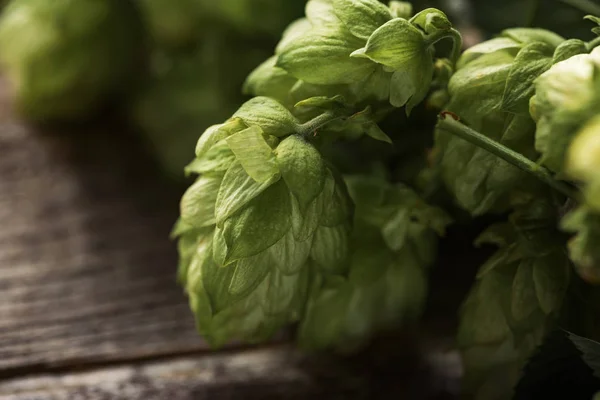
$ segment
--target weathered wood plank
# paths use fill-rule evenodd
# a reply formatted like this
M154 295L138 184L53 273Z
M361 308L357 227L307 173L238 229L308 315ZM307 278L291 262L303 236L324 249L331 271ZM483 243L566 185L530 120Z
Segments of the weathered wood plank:
M0 400L59 400L66 399L89 400L140 400L167 399L171 400L298 399L318 398L335 399L444 399L456 392L456 376L451 374L456 370L456 353L441 353L428 361L416 364L412 358L401 358L387 364L384 375L380 370L371 371L371 366L345 368L338 360L328 359L309 360L296 351L284 346L228 354L208 354L201 357L184 357L133 365L117 366L83 372L60 375L41 375L0 382Z
M175 281L176 253L167 236L177 215L177 205L180 189L158 179L156 170L134 135L113 131L111 123L101 124L73 133L48 134L18 121L6 109L6 90L0 89L0 227L0 377L32 367L131 359L203 349L205 345L196 333L184 296Z

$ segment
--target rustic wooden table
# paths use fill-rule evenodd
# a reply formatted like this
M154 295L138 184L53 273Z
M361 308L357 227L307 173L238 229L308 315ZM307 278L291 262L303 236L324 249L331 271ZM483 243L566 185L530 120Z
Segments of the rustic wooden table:
M238 348L212 353L197 334L184 295L175 282L176 253L167 236L177 215L177 204L181 189L157 177L156 169L133 135L113 131L111 123L102 123L70 133L46 132L23 123L13 116L3 93L0 97L0 399L147 399L354 398L386 398L401 392L407 398L428 398L422 388L431 388L412 351L404 351L392 370L378 368L377 361L308 359L284 343L251 349Z

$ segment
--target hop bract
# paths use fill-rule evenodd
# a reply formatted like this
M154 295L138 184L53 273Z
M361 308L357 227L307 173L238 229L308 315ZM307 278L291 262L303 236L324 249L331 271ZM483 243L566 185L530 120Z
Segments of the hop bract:
M14 91L19 109L29 118L40 120L81 118L96 110L109 96L122 89L132 72L141 43L140 27L133 5L128 0L92 0L88 1L68 0L13 0L6 7L0 20L0 62L4 68Z
M180 239L180 275L185 284L202 333L216 346L234 339L249 341L264 340L285 324L299 319L306 300L309 275L317 271L339 273L346 269L352 206L343 183L325 162L315 147L304 137L297 134L298 122L282 105L271 99L258 97L249 101L226 123L209 128L199 140L194 161L188 168L188 172L201 174L195 184L188 189L181 202L181 218L176 233Z

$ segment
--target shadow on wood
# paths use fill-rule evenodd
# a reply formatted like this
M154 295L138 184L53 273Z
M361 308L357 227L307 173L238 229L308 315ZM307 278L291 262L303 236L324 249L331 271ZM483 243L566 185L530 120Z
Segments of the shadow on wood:
M176 218L180 189L158 180L155 168L133 135L114 130L116 126L109 121L76 131L47 134L18 121L3 107L0 117L0 314L0 374L5 376L34 367L133 359L200 350L206 347L195 331L194 323L181 290L175 282L176 258L175 246L167 237Z

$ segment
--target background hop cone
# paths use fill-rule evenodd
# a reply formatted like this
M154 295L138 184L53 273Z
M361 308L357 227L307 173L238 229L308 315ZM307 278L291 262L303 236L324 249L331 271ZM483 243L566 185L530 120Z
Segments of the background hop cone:
M143 130L144 138L155 155L166 175L170 178L184 180L183 169L194 155L194 147L198 139L198 132L215 123L226 119L238 108L240 99L239 86L244 80L246 73L269 53L252 47L250 41L242 41L222 29L214 29L210 33L206 33L192 52L174 55L164 51L156 51L152 56L150 73L139 90L132 99L131 116L133 122Z
M0 19L0 62L4 67L14 91L18 108L28 118L39 120L81 119L96 111L110 96L121 92L130 80L142 45L142 28L134 7L129 0L95 0L82 2L75 0L13 0L6 6Z
M191 306L196 315L200 332L217 347L231 340L258 341L266 339L287 323L298 320L304 308L310 279L315 271L343 271L347 256L352 207L343 183L325 162L316 148L303 137L293 132L298 128L297 120L281 105L269 98L255 98L243 105L228 122L208 129L197 143L196 158L188 167L188 172L202 174L183 196L181 203L181 218L174 234L179 237L180 277L190 297Z
M529 113L529 102L534 93L534 80L552 65L558 46L565 41L559 36L546 30L518 28L506 30L498 37L474 46L463 53L458 63L457 70L450 80L448 88L450 99L445 109L458 115L465 124L527 157L534 160L538 157L534 144L535 124ZM454 195L458 205L477 216L491 211L505 211L510 205L510 199L517 192L529 191L536 187L536 182L522 171L488 152L438 128L435 134L438 163L444 183Z

